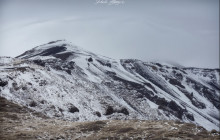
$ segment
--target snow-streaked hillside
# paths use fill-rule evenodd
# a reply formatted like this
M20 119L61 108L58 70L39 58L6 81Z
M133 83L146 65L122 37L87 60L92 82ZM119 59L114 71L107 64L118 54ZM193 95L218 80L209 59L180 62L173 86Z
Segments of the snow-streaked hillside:
M94 54L83 49L72 45L66 41L62 40L58 40L34 48L15 58L3 57L0 58L0 96L4 97L8 99L37 111L42 112L48 116L66 120L79 121L95 120L118 119L166 120L181 120L185 122L191 122L202 126L209 130L214 129L218 129L219 123L219 111L220 107L219 98L219 94L220 88L219 83L219 69L207 69L179 67L155 62L144 62L139 60L129 59L117 60Z

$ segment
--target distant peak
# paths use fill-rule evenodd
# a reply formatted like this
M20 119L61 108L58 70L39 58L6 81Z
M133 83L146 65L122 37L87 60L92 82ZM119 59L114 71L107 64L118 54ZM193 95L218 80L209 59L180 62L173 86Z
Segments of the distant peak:
M57 40L48 42L48 43L37 46L32 49L31 49L16 57L17 58L27 59L31 58L35 58L44 56L48 56L57 57L59 58L60 55L65 54L65 55L68 54L68 56L69 56L76 53L80 54L84 54L87 55L92 54L89 52L84 50L84 49L72 44L73 43L66 41L68 40L63 39L61 40Z
M55 47L59 44L72 44L64 39L61 40L57 40L48 42L48 43L37 46L34 48L32 49L39 49L44 48L47 47L45 48L50 47Z
M51 44L62 41L66 41L64 38L63 40L58 40L49 42L46 44Z

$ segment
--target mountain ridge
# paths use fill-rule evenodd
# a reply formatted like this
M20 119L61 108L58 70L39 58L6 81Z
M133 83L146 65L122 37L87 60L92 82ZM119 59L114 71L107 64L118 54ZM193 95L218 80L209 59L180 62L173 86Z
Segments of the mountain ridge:
M145 62L135 59L123 59L119 60L113 59L92 53L72 45L64 40L50 42L27 51L15 58L0 58L1 79L0 84L1 96L37 111L41 112L48 116L66 120L77 121L117 119L165 120L179 120L196 124L204 127L209 130L214 129L218 130L219 122L219 111L220 107L219 100L219 93L220 89L219 82L219 69L209 69L195 68L179 67L152 62Z

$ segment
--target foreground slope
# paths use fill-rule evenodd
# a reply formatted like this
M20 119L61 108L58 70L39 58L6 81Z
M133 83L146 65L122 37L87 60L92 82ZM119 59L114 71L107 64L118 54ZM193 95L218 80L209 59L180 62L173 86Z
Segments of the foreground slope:
M108 120L104 121L82 122L72 122L59 120L46 117L40 113L36 113L25 107L10 102L4 98L0 97L0 140L7 140L42 139L87 139L91 140L104 139L102 140L111 139L124 139L128 140L133 139L176 139L207 140L219 140L219 135L213 131L212 133L208 132L204 128L191 124L187 123L183 123L176 121L154 121L132 120L116 120L110 121Z
M83 121L117 119L162 120L180 120L186 122L190 122L204 127L209 130L214 129L218 130L219 122L219 111L220 107L219 100L219 94L220 88L219 83L219 69L210 69L188 68L155 62L145 62L138 60L131 59L117 60L109 58L86 51L81 48L72 45L66 41L61 40L48 43L34 48L15 58L2 57L0 60L0 84L1 96L46 115L55 118L73 121Z

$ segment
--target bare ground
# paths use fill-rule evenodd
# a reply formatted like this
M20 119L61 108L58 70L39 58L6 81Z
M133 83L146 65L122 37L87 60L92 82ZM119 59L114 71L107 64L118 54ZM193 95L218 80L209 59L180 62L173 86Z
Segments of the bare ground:
M0 96L0 140L19 140L40 139L59 140L63 139L80 140L88 139L89 140L97 140L95 139L104 140L144 140L198 140L219 140L220 138L219 133L209 132L202 127L187 123L183 123L175 121L154 121L132 120L111 120L105 121L83 122L73 122L54 119L49 118L39 113L34 112L27 108L18 105L8 101Z

